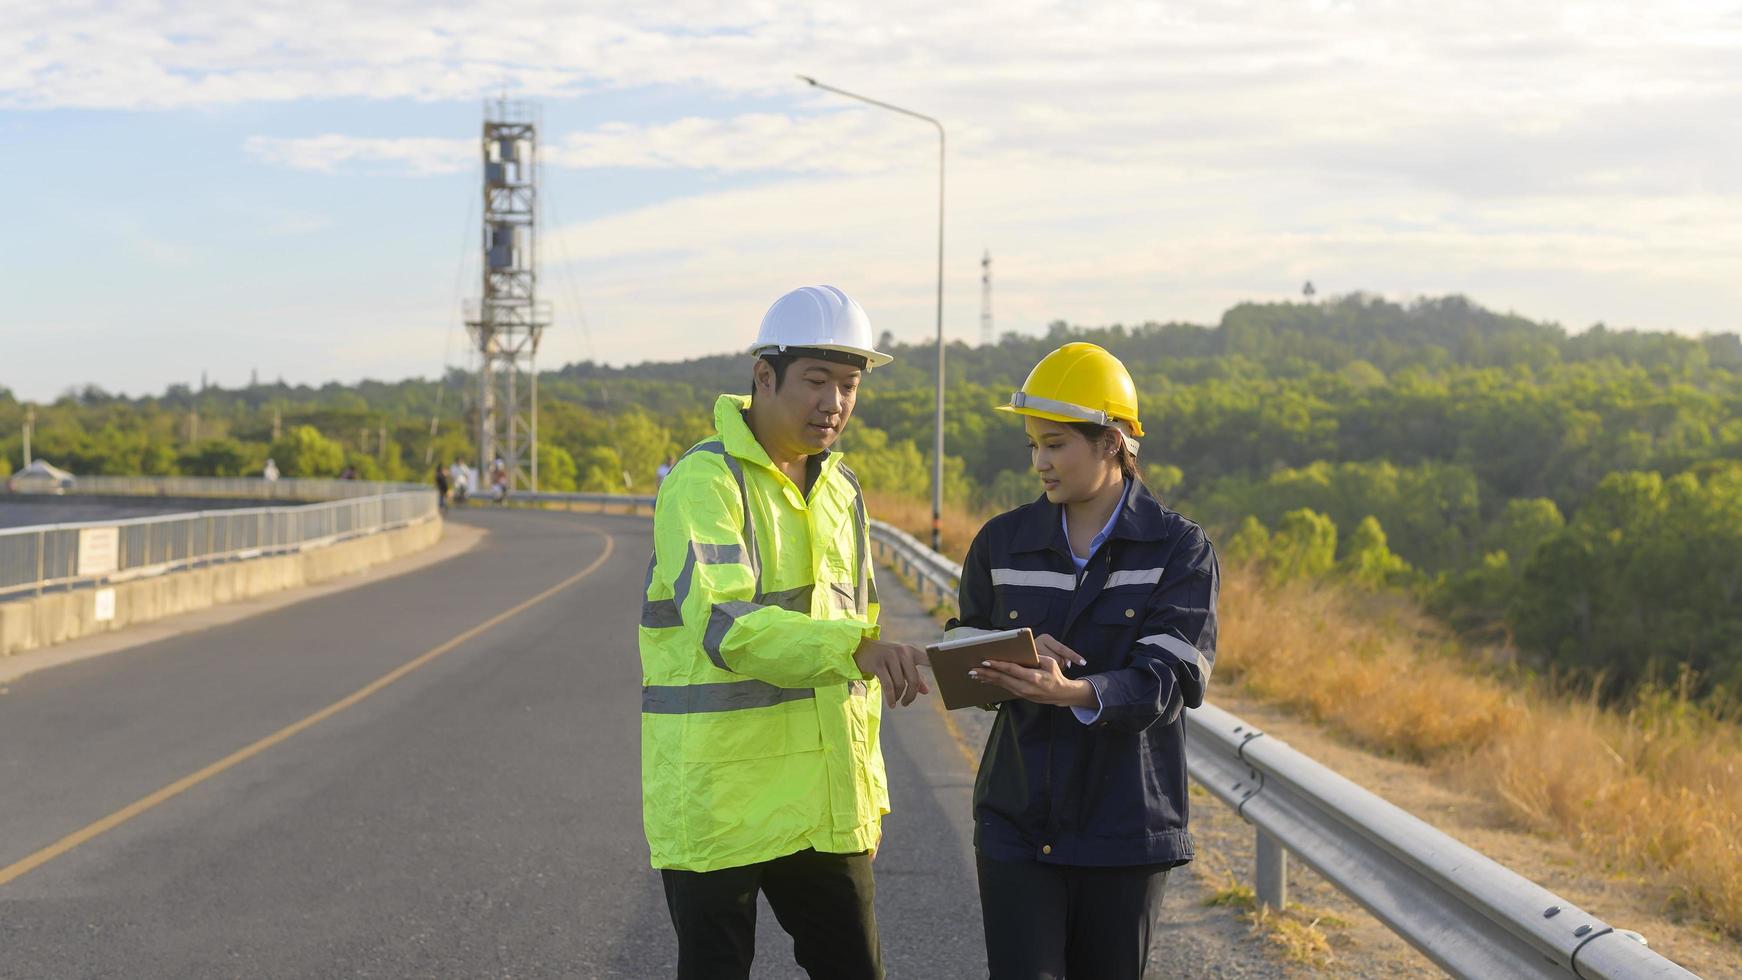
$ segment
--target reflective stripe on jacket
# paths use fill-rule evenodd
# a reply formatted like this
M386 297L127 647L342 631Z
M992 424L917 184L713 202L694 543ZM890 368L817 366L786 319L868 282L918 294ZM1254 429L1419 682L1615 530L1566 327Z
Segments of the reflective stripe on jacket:
M864 639L877 636L877 605L864 500L856 479L835 452L812 457L813 484L808 497L773 465L744 420L749 398L722 395L715 406L717 436L688 450L659 487L654 517L654 541L638 638L642 668L642 766L644 822L654 867L706 871L748 865L804 850L851 854L875 847L889 799L879 740L881 705L876 682L864 680L852 657Z
M1068 708L1017 700L1001 703L978 773L974 795L976 848L991 859L1099 866L1184 863L1193 857L1187 826L1187 780L1182 709L1201 705L1216 651L1218 568L1213 548L1199 527L1159 503L1142 484L1132 487L1114 522L1112 534L1079 575L1071 558L1057 506L1042 498L988 521L971 546L960 583L959 614L948 626L990 629L1031 628L1036 635L1050 634L1087 659L1087 666L1064 668L1067 676L1087 679L1100 698L1101 712L1094 725L1083 725Z

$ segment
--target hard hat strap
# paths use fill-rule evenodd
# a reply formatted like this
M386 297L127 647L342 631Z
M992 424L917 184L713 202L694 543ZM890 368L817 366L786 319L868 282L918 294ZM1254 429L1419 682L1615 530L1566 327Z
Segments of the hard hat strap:
M1018 390L1011 395L1010 404L1013 408L1021 409L1025 408L1059 415L1103 426L1113 425L1114 419L1105 412L1093 410L1074 404L1033 395Z
M1118 430L1133 456L1138 454L1140 446L1139 440L1132 435L1130 422L1113 417L1103 411L1092 410L1075 404L1028 394L1022 390L1011 394L1010 407L1018 409L1030 409L1070 418Z

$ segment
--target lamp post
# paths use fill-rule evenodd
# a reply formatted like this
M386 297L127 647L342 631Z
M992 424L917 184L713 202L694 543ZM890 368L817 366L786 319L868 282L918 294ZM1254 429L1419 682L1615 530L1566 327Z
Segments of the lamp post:
M941 552L941 508L943 479L945 346L942 325L944 245L945 163L945 130L940 121L933 117L822 83L811 77L799 75L799 79L813 87L927 122L936 127L939 137L938 249L936 303L936 369L935 440L933 465L931 547Z

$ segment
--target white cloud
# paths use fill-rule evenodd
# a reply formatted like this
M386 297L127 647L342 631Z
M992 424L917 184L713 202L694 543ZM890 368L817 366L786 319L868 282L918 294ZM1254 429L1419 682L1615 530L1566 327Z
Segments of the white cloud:
M334 172L347 164L362 164L367 169L381 170L379 165L388 164L395 171L415 176L455 173L478 166L479 150L477 142L460 139L432 138L375 138L333 134L306 138L283 138L251 135L244 143L244 151L267 162L307 171Z
M726 118L689 117L655 125L612 121L589 131L557 135L540 149L544 165L575 169L610 167L663 170L690 169L724 173L780 172L795 173L868 173L887 169L891 160L911 156L916 135L862 112L836 112L802 116L758 112ZM450 174L478 169L481 157L478 142L466 138L374 137L330 133L312 137L251 136L243 143L245 152L264 161L305 171L389 173L411 176Z
M655 169L697 169L728 173L775 171L798 173L868 173L887 169L891 155L908 153L912 135L895 132L876 118L860 112L834 112L805 116L769 113L746 114L722 119L692 117L657 125L610 122L590 132L569 134L547 150L545 160L556 165L572 167L635 167Z
M617 361L731 348L778 291L798 281L834 281L864 296L876 322L910 338L930 331L935 253L935 143L927 126L801 86L796 72L940 116L950 128L947 319L955 337L976 335L980 249L993 249L999 328L1034 328L1056 317L1090 322L1213 317L1239 299L1289 296L1309 276L1325 291L1468 292L1480 300L1578 326L1594 321L1715 329L1742 327L1742 126L1742 13L1695 0L1642 4L1625 0L1249 3L825 3L672 1L642 7L535 0L514 3L296 1L76 3L12 0L0 37L0 109L173 109L301 100L474 100L505 87L518 98L584 98L601 124L544 134L547 166L759 175L756 186L661 201L556 230L541 254L579 280L600 357ZM246 154L271 165L338 174L458 174L479 165L470 134L391 137L366 131L259 135L245 141ZM452 277L434 273L427 308L448 304ZM562 274L543 279L559 309L573 303Z

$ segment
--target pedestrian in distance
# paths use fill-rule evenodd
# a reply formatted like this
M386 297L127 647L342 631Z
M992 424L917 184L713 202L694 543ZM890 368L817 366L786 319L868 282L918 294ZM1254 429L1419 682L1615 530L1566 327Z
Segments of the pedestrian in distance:
M921 647L880 640L866 506L856 478L833 446L849 423L863 377L893 358L874 349L869 320L858 304L831 286L792 290L768 309L755 344L751 396L722 395L715 404L715 434L678 458L656 496L654 542L638 639L642 665L642 775L645 831L677 937L679 980L748 978L753 955L758 892L793 939L794 958L816 980L873 980L883 975L875 915L872 862L889 802L879 734L883 711L929 693Z
M1038 980L1058 977L1131 980L1145 976L1169 870L1190 861L1183 711L1201 705L1216 651L1218 574L1216 554L1200 527L1161 504L1143 483L1136 464L1142 425L1131 377L1116 357L1090 343L1071 343L1045 356L1002 410L1021 416L1041 496L986 523L971 545L960 581L959 610L946 635L1028 627L1036 637L1040 669L988 660L972 674L1018 695L1000 704L980 765L973 795L976 859L991 980Z
M447 511L450 488L449 476L447 470L438 462L434 469L434 479L438 500L438 510L443 513Z

